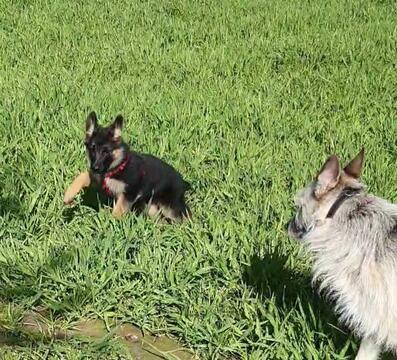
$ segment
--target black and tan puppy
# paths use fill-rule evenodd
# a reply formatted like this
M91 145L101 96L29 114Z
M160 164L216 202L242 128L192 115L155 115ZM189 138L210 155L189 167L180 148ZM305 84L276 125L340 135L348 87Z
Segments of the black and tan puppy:
M123 118L120 114L108 128L99 126L95 112L91 112L86 121L86 138L85 142L90 169L80 174L66 190L64 198L64 204L70 204L75 196L84 188L89 186L93 183L99 185L107 195L115 199L115 205L113 209L113 216L120 217L132 209L140 211L146 210L149 216L155 216L160 215L170 220L178 220L191 216L190 211L185 202L185 192L190 186L175 169L161 160L151 155L137 153L130 150L127 144L122 140L121 135L123 122Z

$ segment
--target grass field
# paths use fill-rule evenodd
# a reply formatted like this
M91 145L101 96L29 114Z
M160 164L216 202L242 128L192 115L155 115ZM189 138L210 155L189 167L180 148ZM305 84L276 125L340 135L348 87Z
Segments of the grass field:
M40 306L49 309L52 318L68 323L81 318L116 318L156 334L168 334L205 359L350 359L359 344L336 320L329 305L318 297L310 285L310 262L294 241L288 238L283 227L291 215L293 194L313 176L329 152L337 152L345 161L365 145L368 157L363 177L370 191L397 202L397 120L397 4L393 1L235 1L126 1L9 1L1 0L0 41L0 301L27 310ZM184 225L167 225L131 214L119 222L111 218L109 208L93 209L85 197L80 197L75 208L65 209L62 202L63 190L86 165L83 143L85 118L90 110L96 110L104 123L120 112L126 117L125 139L137 150L154 154L173 164L194 186L187 199L195 217ZM1 348L3 359L128 359L124 350L111 341L96 346L74 341L37 341ZM18 312L4 311L1 316L8 332L19 333Z

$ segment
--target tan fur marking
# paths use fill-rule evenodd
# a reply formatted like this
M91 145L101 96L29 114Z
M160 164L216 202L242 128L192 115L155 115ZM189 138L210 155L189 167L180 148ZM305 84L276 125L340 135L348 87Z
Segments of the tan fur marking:
M109 178L105 179L105 180L107 188L116 196L117 196L125 192L125 190L126 184L123 182L115 179Z
M160 209L163 216L168 219L173 221L179 219L177 218L179 217L175 216L175 213L173 209L167 206L160 205Z
M76 177L72 183L67 189L65 192L64 197L64 203L66 204L70 204L74 198L83 188L88 187L91 183L91 179L88 171L85 171Z
M131 202L130 204L123 193L121 193L118 197L112 213L112 215L116 218L120 218L124 215L129 211L131 207Z
M109 168L112 169L118 166L123 160L124 151L120 148L113 150L112 154L113 158L113 160Z
M152 218L157 217L160 213L160 209L156 204L152 204L148 206L147 212L148 216Z
M86 138L90 138L92 136L95 129L95 127L93 123L91 122L89 127L86 132Z
M118 127L116 127L114 131L114 136L113 136L116 141L120 139L121 135L121 129Z
M123 150L120 148L116 148L118 149L113 150L113 156L114 160L121 160L121 159L123 155Z

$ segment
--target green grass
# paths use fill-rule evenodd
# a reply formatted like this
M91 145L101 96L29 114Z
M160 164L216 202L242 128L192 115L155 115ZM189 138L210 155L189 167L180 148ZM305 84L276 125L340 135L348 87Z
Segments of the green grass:
M29 309L37 305L50 309L53 317L71 322L82 317L117 318L157 334L170 334L205 359L230 358L255 359L349 359L356 352L357 342L346 329L341 329L329 306L310 288L310 261L300 251L299 245L287 237L283 227L292 214L292 195L314 175L329 152L339 153L345 161L365 145L368 159L363 177L370 191L397 202L397 120L397 7L394 1L243 1L231 0L209 1L62 1L1 1L0 40L0 300ZM93 209L80 197L74 209L65 209L62 202L63 190L86 165L83 143L85 116L95 109L104 123L121 112L127 120L124 136L136 150L152 153L170 162L194 185L188 199L194 215L192 222L181 225L167 225L131 215L120 221L112 219L109 208ZM2 349L5 358L94 358L114 359L126 357L125 351L111 343L99 348L75 342L33 342ZM10 332L18 329L11 320Z

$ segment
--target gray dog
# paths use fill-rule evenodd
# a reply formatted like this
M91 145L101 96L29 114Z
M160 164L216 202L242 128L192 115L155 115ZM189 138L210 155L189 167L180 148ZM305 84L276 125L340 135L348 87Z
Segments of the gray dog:
M318 282L321 290L325 290L336 302L336 310L342 322L346 323L362 340L356 360L370 360L377 359L383 348L396 352L397 348L397 206L377 197L367 194L359 178L363 164L364 154L363 149L342 171L337 157L333 155L326 161L315 180L299 193L296 202L296 214L290 223L288 231L290 236L302 240L314 258L313 281Z

